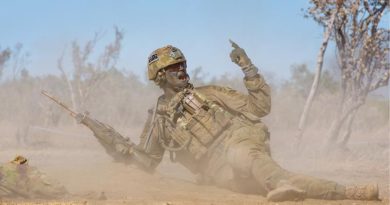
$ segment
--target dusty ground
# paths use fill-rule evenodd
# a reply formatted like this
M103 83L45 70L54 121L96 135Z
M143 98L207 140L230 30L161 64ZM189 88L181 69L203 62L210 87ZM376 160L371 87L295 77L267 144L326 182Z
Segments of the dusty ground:
M155 174L151 175L143 172L131 166L115 163L107 156L88 130L81 128L56 128L55 131L63 134L34 129L29 135L27 139L23 139L16 142L13 136L13 131L8 131L1 127L0 162L8 161L18 154L26 156L30 161L30 165L37 167L51 177L56 179L66 186L69 191L76 196L68 200L47 202L43 201L28 201L3 199L0 204L150 204L229 204L233 205L242 204L251 204L255 205L268 204L265 198L260 196L240 194L210 186L200 186L195 183L194 176L179 165L173 164L165 158ZM282 133L273 132L275 137L272 142L273 156L281 165L290 170L337 181L346 184L359 184L372 182L379 183L382 202L340 201L306 200L301 202L268 203L272 204L328 204L332 205L347 204L389 204L389 150L388 135L381 133L377 141L365 141L365 137L351 145L353 152L347 157L320 157L315 147L305 147L303 154L294 156L288 150L292 146L283 142ZM98 197L103 191L108 199L103 201L89 199L85 196ZM125 130L119 130L123 133L130 133ZM140 129L135 129L136 134Z

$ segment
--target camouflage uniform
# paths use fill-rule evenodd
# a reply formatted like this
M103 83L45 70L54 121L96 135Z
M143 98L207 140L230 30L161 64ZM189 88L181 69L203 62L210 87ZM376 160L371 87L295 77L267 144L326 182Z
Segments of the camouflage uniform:
M236 191L247 193L257 193L265 195L270 191L276 189L283 180L297 187L306 191L309 198L338 199L344 198L345 187L333 182L294 174L283 169L272 160L269 149L269 134L266 126L261 122L260 118L268 114L271 107L270 89L264 80L262 76L258 75L251 79L243 79L248 92L247 96L229 88L216 86L207 86L190 89L197 95L218 106L215 110L223 110L219 112L209 108L206 112L211 114L210 117L202 113L192 119L189 124L196 121L200 124L190 125L186 124L184 128L176 124L180 117L174 122L168 122L173 114L169 108L172 100L167 99L163 96L159 97L156 113L154 117L154 122L145 127L138 148L144 150L153 160L152 168L157 166L161 160L165 150L169 149L173 160L182 164L194 173L202 175L202 183L210 183ZM188 135L191 140L183 149L174 149L185 144L176 142L174 134ZM168 144L178 144L171 148ZM180 129L179 132L173 129ZM185 110L183 115L187 114Z
M39 198L50 199L59 198L64 196L68 194L65 188L57 182L51 180L46 177L47 176L36 169L36 168L28 165L27 161L24 157L18 156L13 161L4 164L0 166L0 198L23 198L30 199Z
M154 110L150 112L147 122L141 135L140 145L134 146L116 134L109 137L95 133L99 141L114 158L125 162L142 161L139 166L151 172L161 161L165 151L169 152L172 161L180 163L192 172L201 176L200 182L214 185L245 193L254 193L265 195L272 200L292 200L303 197L323 199L346 199L346 187L337 183L312 177L292 173L280 167L271 157L269 147L269 133L266 125L260 119L270 113L271 101L270 88L262 76L258 74L257 69L243 53L243 49L234 44L236 53L232 52L231 57L241 67L245 74L244 83L248 91L247 95L226 87L213 86L195 87L188 83L184 88L179 89L169 96L165 93L160 97ZM161 88L164 80L166 66L185 62L184 56L178 48L168 46L157 50L150 55L148 69L149 79L154 80ZM373 190L374 195L360 199L373 199L378 193ZM147 163L138 156L148 157ZM85 123L89 127L93 127L92 123ZM180 73L181 68L176 68Z

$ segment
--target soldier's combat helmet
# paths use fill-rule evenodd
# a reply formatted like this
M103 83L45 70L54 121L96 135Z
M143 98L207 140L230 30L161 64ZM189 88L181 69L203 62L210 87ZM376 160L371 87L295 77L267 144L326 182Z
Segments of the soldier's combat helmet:
M19 165L23 164L27 164L27 159L24 157L19 155L15 157L11 162L11 163L15 164L19 164Z
M177 63L186 62L185 56L183 54L179 49L170 45L167 45L167 46L160 48L156 50L151 53L148 59L148 76L149 80L153 80L156 78L158 71L170 65L176 64Z

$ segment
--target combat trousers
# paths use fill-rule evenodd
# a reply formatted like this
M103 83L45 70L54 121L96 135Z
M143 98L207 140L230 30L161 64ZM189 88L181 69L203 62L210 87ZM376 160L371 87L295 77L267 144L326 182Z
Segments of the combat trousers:
M306 198L325 199L345 199L345 186L339 184L335 182L290 172L284 169L273 160L270 155L268 146L266 142L267 138L268 132L261 127L242 125L234 126L228 130L230 136L221 144L210 159L208 168L205 174L213 184L239 192L260 194L265 196L268 192L273 190L286 183L306 191Z

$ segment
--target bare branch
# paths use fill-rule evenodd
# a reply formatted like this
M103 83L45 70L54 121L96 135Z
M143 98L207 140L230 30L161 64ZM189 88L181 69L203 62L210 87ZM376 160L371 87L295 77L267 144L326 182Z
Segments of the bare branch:
M114 42L106 46L105 49L104 53L100 57L98 67L99 70L104 69L108 69L115 66L120 53L122 40L123 40L123 31L120 31L116 26L115 29L115 38Z
M363 2L365 10L370 14L368 15L372 15L372 13L373 13L369 5L368 0L364 0L364 4Z
M65 48L64 50L59 58L58 57L57 63L57 67L60 71L62 75L62 79L66 82L68 89L70 97L71 97L72 107L73 110L78 110L77 102L76 101L76 97L75 95L73 86L66 73L63 67L63 60L65 53ZM74 119L74 124L76 125L77 123Z
M386 70L388 71L384 73L382 78L375 83L369 86L369 90L368 91L370 92L375 90L381 87L387 86L389 82L390 72L390 70Z

